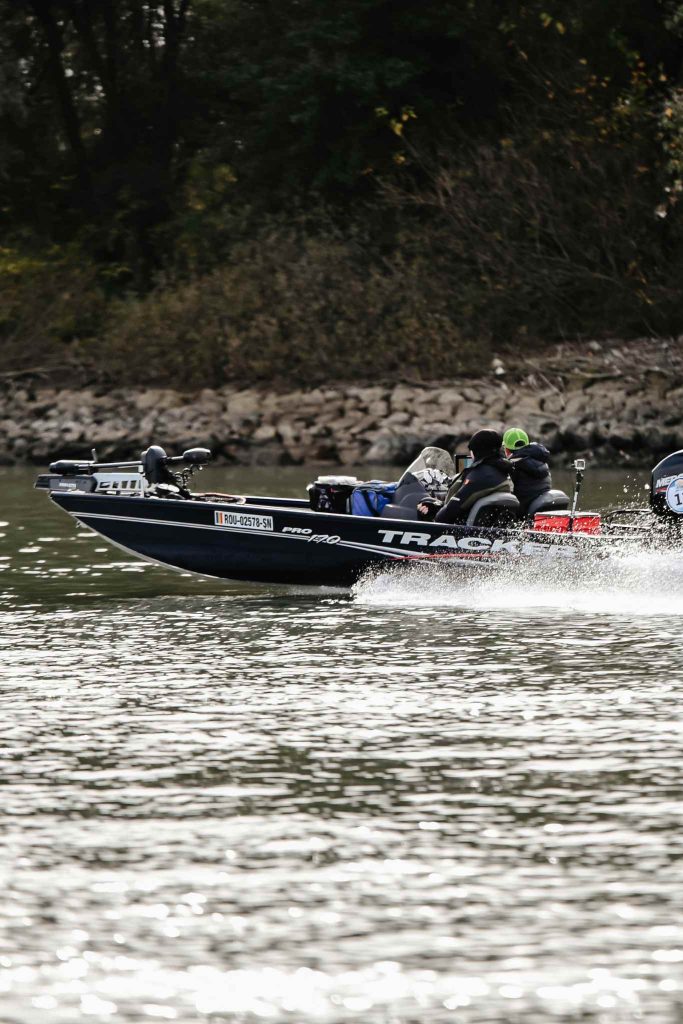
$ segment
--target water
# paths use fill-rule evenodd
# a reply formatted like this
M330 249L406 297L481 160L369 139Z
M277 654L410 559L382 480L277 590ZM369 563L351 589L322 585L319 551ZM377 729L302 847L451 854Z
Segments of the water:
M437 569L399 579L380 574L351 593L290 591L200 580L134 561L82 530L30 488L32 473L4 470L0 562L3 722L0 774L0 1021L4 1024L74 1024L81 1021L333 1024L547 1024L553 1022L680 1024L683 1019L683 813L680 643L683 591L682 560L632 556L614 568L566 578L459 581ZM263 470L262 489L297 494L308 473L278 469L276 482ZM588 501L622 496L617 475L601 474ZM239 489L238 474L215 471L206 485Z

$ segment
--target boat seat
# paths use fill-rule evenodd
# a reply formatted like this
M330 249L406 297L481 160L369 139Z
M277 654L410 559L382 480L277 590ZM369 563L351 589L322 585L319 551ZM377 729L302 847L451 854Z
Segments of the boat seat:
M467 525L486 526L504 526L515 522L519 519L521 506L517 498L512 493L495 492L479 499L474 503L468 514L466 521Z
M423 484L413 477L409 477L407 480L400 482L393 496L393 501L385 506L380 513L381 518L411 520L417 520L418 516L416 507L420 500L427 494Z
M551 489L532 500L527 508L526 513L527 516L533 516L538 512L569 509L570 505L570 500L569 496L559 489Z
M380 513L380 518L410 520L417 520L418 516L417 511L415 506L405 506L391 503L385 506Z

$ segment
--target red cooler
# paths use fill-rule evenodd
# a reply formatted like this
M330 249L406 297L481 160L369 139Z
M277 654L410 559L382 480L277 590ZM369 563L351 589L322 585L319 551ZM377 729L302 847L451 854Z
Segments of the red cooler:
M548 511L536 513L534 517L533 529L538 532L557 533L569 533L570 513L566 511ZM601 516L597 513L576 513L573 518L573 532L582 534L599 535L601 531Z

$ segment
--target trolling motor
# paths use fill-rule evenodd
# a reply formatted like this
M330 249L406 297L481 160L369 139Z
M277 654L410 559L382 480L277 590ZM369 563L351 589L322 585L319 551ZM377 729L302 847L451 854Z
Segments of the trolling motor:
M93 449L93 460L59 460L49 465L50 473L38 476L35 486L43 489L138 495L145 493L145 482L154 495L160 497L191 497L186 485L194 473L203 468L212 458L212 453L206 448L190 448L178 456L168 456L161 446L154 445L142 452L138 460L131 462L99 462ZM186 467L176 474L169 466L183 463Z
M145 478L150 486L154 488L154 495L162 497L173 497L179 495L184 498L190 497L187 485L191 477L205 465L212 457L211 452L204 448L195 448L187 450L180 456L169 457L163 448L157 445L152 445L141 454L142 471ZM186 468L177 473L173 472L168 465L176 463L184 463Z

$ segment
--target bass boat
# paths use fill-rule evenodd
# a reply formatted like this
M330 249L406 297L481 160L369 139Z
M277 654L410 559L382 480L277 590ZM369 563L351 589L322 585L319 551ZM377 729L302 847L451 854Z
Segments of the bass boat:
M211 452L197 447L172 458L159 446L151 446L134 462L105 463L97 461L57 460L34 486L47 490L52 501L79 522L131 554L175 569L223 579L269 583L348 587L370 568L434 563L487 572L515 560L545 564L588 557L605 557L632 544L678 545L683 517L683 449L664 458L653 470L649 505L645 508L614 509L601 515L576 511L585 463L577 459L574 498L553 490L535 501L521 519L518 500L511 494L488 494L473 505L465 523L452 525L418 519L417 504L426 495L443 497L458 467L448 453L427 447L395 484L365 483L349 477L321 477L308 487L308 499L190 491L188 485L191 475L210 461Z

